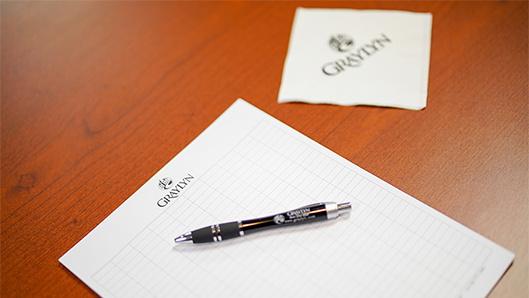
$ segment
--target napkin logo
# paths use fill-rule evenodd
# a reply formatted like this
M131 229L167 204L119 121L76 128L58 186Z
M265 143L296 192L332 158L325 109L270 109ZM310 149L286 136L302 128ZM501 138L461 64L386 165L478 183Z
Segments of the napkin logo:
M354 47L354 43L353 38L346 34L338 34L331 37L329 41L329 46L334 50L338 52L346 52L350 50Z
M339 34L332 36L329 41L329 44L332 49L338 52L348 52L345 57L326 63L322 67L322 71L325 75L332 76L337 75L343 72L348 68L360 67L365 60L371 57L378 52L385 48L387 43L391 43L391 41L383 32L380 37L372 39L370 43L365 44L354 50L354 43L352 38L345 34Z
M159 181L159 187L162 188L169 189L169 192L165 196L161 198L156 202L159 207L164 207L168 205L172 200L178 198L183 190L185 188L191 183L194 178L191 174L187 174L187 176L183 177L180 181L175 184L170 178L164 178Z

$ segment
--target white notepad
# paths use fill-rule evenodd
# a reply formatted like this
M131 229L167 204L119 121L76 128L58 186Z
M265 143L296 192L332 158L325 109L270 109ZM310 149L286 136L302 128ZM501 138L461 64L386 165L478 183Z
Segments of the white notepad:
M209 127L106 219L61 258L60 262L102 297L413 297L485 297L501 277L513 260L514 254L445 216L330 151L244 101L239 99ZM348 217L312 224L273 230L212 244L199 245L174 243L174 238L185 232L208 225L269 215L320 201L352 202L353 209Z

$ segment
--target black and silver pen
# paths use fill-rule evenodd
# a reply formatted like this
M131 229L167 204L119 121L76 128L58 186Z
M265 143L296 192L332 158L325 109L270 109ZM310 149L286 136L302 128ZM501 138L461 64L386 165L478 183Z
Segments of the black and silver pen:
M223 223L209 226L183 234L174 240L178 243L185 242L202 243L215 242L238 237L269 229L326 220L333 219L350 211L352 207L350 203L323 202L309 205L285 212L265 217L253 219Z

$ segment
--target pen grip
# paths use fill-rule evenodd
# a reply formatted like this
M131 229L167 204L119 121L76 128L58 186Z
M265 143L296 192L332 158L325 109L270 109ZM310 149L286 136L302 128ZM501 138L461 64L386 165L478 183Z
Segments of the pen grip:
M215 242L233 238L240 236L239 231L239 222L228 222L230 223L225 223L209 226L196 230L192 232L193 243L204 243Z
M239 229L239 223L237 222L231 222L227 223L219 224L221 237L222 237L222 240L228 239L235 238L240 236Z

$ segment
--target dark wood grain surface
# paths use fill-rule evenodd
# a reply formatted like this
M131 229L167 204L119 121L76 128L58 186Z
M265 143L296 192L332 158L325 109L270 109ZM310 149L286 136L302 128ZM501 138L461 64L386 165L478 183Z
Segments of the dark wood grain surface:
M1 2L1 297L88 297L97 295L58 262L60 257L122 203L211 123L236 99L241 97L347 159L475 231L516 253L514 262L489 297L528 297L528 5L526 1L450 2L387 2L373 1L351 2L219 2L177 2ZM352 107L300 104L277 104L277 97L295 9L299 6L403 10L433 13L433 21L428 103L426 109L419 111L364 106Z

